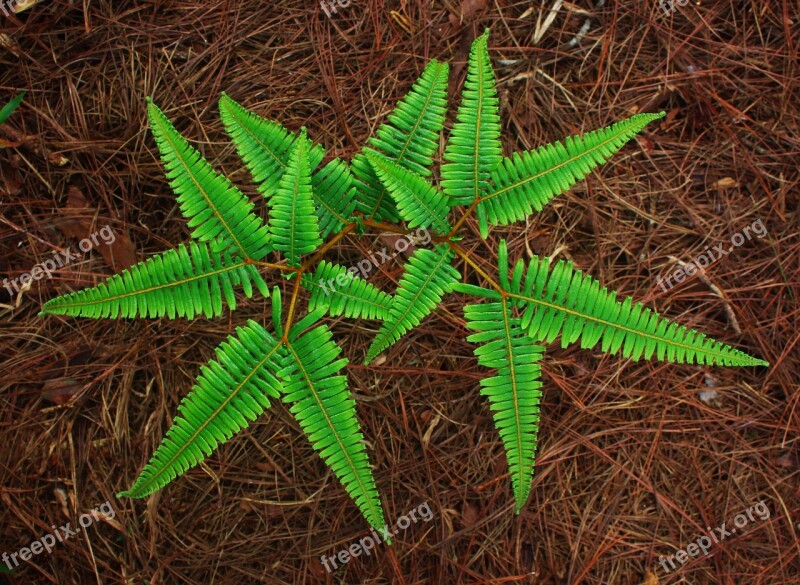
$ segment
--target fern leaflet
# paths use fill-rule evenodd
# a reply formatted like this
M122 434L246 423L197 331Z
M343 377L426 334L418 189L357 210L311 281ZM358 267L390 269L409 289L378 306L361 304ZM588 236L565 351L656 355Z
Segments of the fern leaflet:
M453 286L460 278L460 274L450 263L453 257L453 253L446 244L441 244L433 250L416 249L405 266L405 271L399 282L397 290L392 300L389 317L385 320L369 348L365 362L367 364L394 343L408 331L419 325L423 318L436 308L443 296L453 290Z
M196 314L203 314L208 318L222 315L224 301L233 311L236 307L234 286L241 285L248 299L252 296L252 280L263 296L269 297L268 287L255 267L239 257L232 258L229 249L214 252L209 244L201 242L191 242L188 249L182 244L175 250L166 251L111 277L97 286L57 297L44 304L42 313L98 318L169 317L194 318Z
M355 210L356 205L354 179L349 166L339 158L330 161L320 169L312 174L312 192L319 224L320 234L323 239L332 233L338 233L348 222Z
M481 380L482 394L488 398L496 426L504 444L511 475L517 514L528 499L532 481L537 440L541 390L541 369L538 362L544 350L542 346L535 345L520 325L520 318L511 316L511 308L506 300L498 302L468 305L464 310L468 328L479 332L468 336L468 341L482 345L473 352L477 355L479 364L497 370L496 375Z
M269 200L270 210L269 227L275 249L282 252L291 266L300 266L300 256L314 251L322 242L319 233L318 221L314 211L307 148L308 141L304 130L293 148L287 168L274 195Z
M166 168L170 185L178 196L181 212L188 220L189 227L193 228L192 236L201 241L217 240L226 247L234 247L241 256L255 260L262 259L270 250L268 229L252 211L253 205L227 178L213 170L212 166L177 131L160 109L148 97L148 110L152 131Z
M441 166L442 188L449 197L452 205L470 205L490 189L489 181L490 173L502 159L501 132L499 106L493 73L487 47L489 33L488 29L482 36L476 39L471 48L462 99L444 155L445 163ZM481 226L485 224L484 218L479 215Z
M279 375L285 382L283 401L291 405L290 410L296 418L315 449L339 479L373 529L385 526L384 514L370 466L356 414L355 402L348 390L346 377L337 373L347 364L346 358L339 358L341 350L331 339L332 335L326 325L321 325L301 335L308 322L300 321L293 327L288 339L283 365Z
M395 201L400 215L407 223L407 227L411 229L419 227L427 228L432 226L439 234L447 234L451 228L446 219L449 208L447 197L440 192L423 177L403 167L374 151L370 150L365 150L366 155L384 186Z
M0 109L0 124L4 123L16 110L26 96L26 92L23 91L19 93Z
M388 318L391 304L391 297L371 284L359 277L355 276L355 268L350 269L322 260L318 266L315 275L303 275L303 283L312 293L309 302L309 311L313 311L320 307L324 307L330 316L336 316L343 315L348 318L384 319Z
M262 326L251 320L246 326L237 328L237 337L231 336L216 349L217 359L202 367L196 384L178 408L180 414L131 488L120 493L118 497L144 497L158 490L208 456L221 444L246 427L270 406L269 398L280 398L280 384L275 375L280 366L277 358L280 345Z
M628 297L622 303L616 300L616 292L611 293L596 280L574 268L571 262L560 261L552 268L548 259L534 256L525 273L522 261L517 262L512 282L508 283L507 291L514 304L522 308L521 327L536 341L551 343L560 333L562 347L566 347L580 339L582 349L593 348L600 340L602 351L609 354L622 353L624 357L635 360L652 358L654 352L659 360L681 363L717 364L735 366L769 365L764 362L695 331L668 321L657 313ZM500 255L500 275L508 275L508 265L504 263L504 250Z
M403 98L369 142L377 150L398 164L424 177L431 176L432 157L439 147L439 135L444 125L446 110L449 65L432 60L427 66L408 94ZM363 152L355 156L351 162L353 173L358 180L357 184L358 210L369 218L397 221L399 217L391 199Z
M262 118L251 112L223 93L219 106L224 126L234 142L238 153L250 171L263 197L268 200L277 188L289 162L289 157L298 135L291 133L279 124ZM315 144L310 149L308 155L312 178L312 191L322 239L342 228L356 207L354 181L348 165L339 159L334 159L318 169L326 151L320 146Z
M478 208L486 213L489 223L493 225L504 225L523 220L531 214L533 210L539 211L554 197L569 190L576 182L582 179L594 168L605 162L627 142L652 121L663 117L663 112L656 114L637 114L613 125L584 135L567 138L562 146L560 141L536 149L514 154L502 162L491 174L493 189L481 198Z
M273 194L286 170L290 154L298 135L290 132L280 124L263 118L248 110L223 93L219 103L220 114L226 131L231 137L238 153L251 173L260 193L267 199ZM323 159L325 152L322 146L314 145L308 152L310 170L315 170Z

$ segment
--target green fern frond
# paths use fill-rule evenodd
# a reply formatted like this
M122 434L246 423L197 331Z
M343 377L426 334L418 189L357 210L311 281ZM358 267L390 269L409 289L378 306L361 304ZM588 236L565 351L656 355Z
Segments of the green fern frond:
M289 157L298 135L290 132L281 125L258 116L223 94L219 104L221 116L226 130L231 137L239 154L251 173L260 193L268 200L277 188L289 162ZM353 213L356 206L354 180L348 165L339 159L334 159L318 169L326 151L319 145L314 144L309 151L308 156L312 179L312 190L322 238L326 238L330 233L339 231Z
M340 358L341 350L332 340L332 334L324 324L300 335L307 323L298 323L293 327L288 340L282 369L278 374L285 382L283 401L292 404L290 408L314 448L333 471L372 527L378 529L385 526L383 510L371 469L356 413L355 402L348 389L346 377L337 373L347 364L347 359Z
M289 157L298 135L290 132L280 124L263 118L247 109L223 93L219 103L220 114L226 131L231 137L238 153L251 173L260 193L268 199L276 189L289 161ZM308 152L309 166L312 172L318 167L325 154L323 146L315 145Z
M270 406L270 398L279 399L281 386L275 375L280 367L278 350L282 346L261 326L252 320L244 327L237 327L235 336L230 336L216 350L217 359L202 367L196 384L178 408L180 414L131 488L120 493L118 497L142 498L158 490L210 455L218 446L246 427Z
M610 292L596 280L574 268L571 262L560 261L552 268L548 259L534 256L525 273L522 261L518 262L511 283L507 281L508 265L503 262L505 255L505 242L501 242L499 272L506 282L500 282L516 305L522 308L521 326L536 341L551 343L560 333L562 347L566 347L580 339L582 349L593 348L600 340L602 351L611 354L621 352L624 357L634 360L649 359L655 354L659 360L680 363L716 364L732 366L769 365L764 361L753 357L686 327L675 324L639 303L634 304L630 297L621 302L616 300L617 292Z
M444 155L445 163L441 167L442 188L449 197L451 205L470 205L490 189L489 180L491 171L500 163L502 156L502 147L500 139L501 128L499 113L499 102L487 46L489 34L488 30L473 43L470 52L462 99ZM483 218L479 215L479 220L484 224Z
M431 176L432 158L439 146L439 135L444 125L446 110L449 65L432 60L426 67L407 95L399 102L384 124L379 128L375 136L369 139L371 146L398 164L424 177ZM399 217L392 200L371 166L365 155L362 151L351 161L353 173L357 179L358 208L366 217L380 220L397 221Z
M210 164L181 136L161 110L148 97L148 111L152 131L166 169L170 185L178 196L181 212L188 220L188 227L193 228L192 236L201 241L219 241L223 246L235 248L243 257L258 260L271 251L267 228L252 211L253 205L227 178L213 170Z
M191 242L188 249L183 245L152 257L127 269L96 286L57 297L44 304L42 313L98 318L167 317L171 319L178 317L192 319L197 314L203 314L208 318L222 315L224 302L233 310L237 307L233 287L241 285L248 299L252 296L252 280L263 296L269 297L268 287L254 265L247 264L245 259L238 257L232 258L229 249L214 251L208 243Z
M334 159L312 174L312 192L319 224L320 235L323 240L332 233L338 233L343 228L355 211L356 205L354 179L349 166L340 159Z
M419 325L423 318L435 309L444 295L452 291L454 285L460 278L460 274L451 264L453 253L446 244L441 244L433 250L416 249L406 264L404 273L399 282L397 290L392 300L389 316L384 322L369 348L365 362L367 364L399 339L408 331Z
M554 197L569 190L576 182L583 179L591 170L604 163L627 142L649 123L664 116L664 112L655 114L637 114L613 125L582 136L569 137L563 143L557 142L529 151L514 153L512 157L503 159L502 163L490 174L494 188L481 199L478 208L484 211L491 225L504 225L523 220L531 214L533 210L539 211Z
M343 315L348 318L384 319L388 318L391 304L391 297L371 284L359 277L355 276L356 268L347 268L322 260L318 266L315 275L303 275L303 283L311 292L311 297L309 301L309 312L323 306L331 316Z
M401 166L384 156L371 149L365 149L365 154L372 165L375 172L391 196L396 202L398 211L403 220L407 222L407 227L411 229L419 227L427 228L432 227L440 234L448 234L451 228L446 218L449 210L447 196L440 192L423 177Z
M300 256L314 251L322 242L319 232L318 220L314 208L308 159L308 142L304 130L292 150L287 168L279 183L277 190L269 200L270 211L269 226L274 248L283 253L289 265L300 266Z
M538 363L545 347L535 345L520 325L520 318L511 316L511 308L506 300L497 302L469 305L464 308L467 327L478 332L467 337L468 341L481 345L474 351L480 365L498 370L496 375L481 380L482 394L488 398L497 429L503 441L511 475L517 515L528 498L533 475L537 441L541 394L541 369Z

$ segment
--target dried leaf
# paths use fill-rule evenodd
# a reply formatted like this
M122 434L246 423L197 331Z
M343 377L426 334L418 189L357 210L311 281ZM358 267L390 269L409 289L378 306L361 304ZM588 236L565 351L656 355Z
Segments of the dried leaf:
M652 572L648 570L645 576L645 580L642 583L642 585L659 585L659 581L657 575Z
M28 9L42 1L40 0L17 0L12 9L16 13L20 13Z
M712 389L713 390L708 390L699 392L698 396L702 402L713 405L714 406L718 406L720 397L719 393L717 391Z
M98 240L98 232L107 226L111 229L108 223L104 223L102 219L98 217L96 225L98 229L92 230L92 218L96 215L93 208L82 193L77 187L71 186L68 191L64 217L59 218L57 225L65 236L81 240L89 238L91 242L93 234L100 244L93 247L103 258L108 266L117 272L136 263L136 255L134 245L123 231L113 231L113 239L108 237Z
M42 386L41 393L43 398L58 405L66 404L82 389L82 385L76 380L72 378L61 378L46 381Z
M462 521L465 527L469 527L473 526L479 522L481 514L479 508L473 504L467 503L464 507L462 514Z
M718 180L713 183L711 187L718 189L723 189L737 187L738 183L734 178L730 177L725 177Z

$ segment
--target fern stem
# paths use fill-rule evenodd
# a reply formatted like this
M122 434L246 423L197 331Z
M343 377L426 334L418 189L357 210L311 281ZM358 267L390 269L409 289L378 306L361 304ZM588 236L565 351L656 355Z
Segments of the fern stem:
M483 278L485 279L487 283L500 293L504 298L510 295L503 288L482 269L481 269L469 255L469 253L464 250L457 244L453 242L449 242L450 248Z
M466 220L474 211L477 207L481 200L478 196L473 202L467 209L462 216L455 224L450 232L447 237L452 238L460 227L461 227Z
M312 267L326 254L328 250L346 235L352 232L356 229L357 225L356 223L348 223L342 230L333 236L330 240L320 247L314 255L301 266L299 274L301 274L307 271Z
M404 235L411 233L411 231L405 229L398 225L382 223L367 219L363 219L362 223L365 227L369 227L375 229L388 232Z
M301 268L298 273L294 285L287 314L286 322L283 327L284 332L282 340L284 342L288 342L288 336L292 323L296 306L296 303L301 285L303 269Z
M507 296L503 296L501 300L503 315L503 330L505 341L506 359L508 360L509 378L511 384L516 442L515 449L522 453L524 449L522 433L522 423L520 410L519 383L514 354L514 342L509 321L510 315ZM517 485L522 487L517 489L525 489L525 465L521 463L517 466L509 465L512 474L518 473L516 481L512 480ZM517 514L524 503L518 499L516 505ZM516 488L515 496L519 497Z
M298 268L286 265L252 260L248 260L245 264L251 264L257 266L261 268L266 268L279 270L285 272L290 272L294 273L298 272Z

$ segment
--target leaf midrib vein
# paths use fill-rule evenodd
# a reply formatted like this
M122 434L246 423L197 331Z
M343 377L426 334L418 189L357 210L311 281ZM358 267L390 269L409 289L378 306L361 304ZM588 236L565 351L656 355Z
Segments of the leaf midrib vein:
M337 430L333 423L316 390L315 385L299 356L290 342L287 342L287 347L292 354L294 360L303 376L306 384L320 411L323 415L329 428L338 444L341 451L344 455L350 469L359 486L359 487L367 502L374 520L380 518L380 514L376 514L371 495L362 481L361 477L341 439Z
M156 482L156 479L164 475L183 452L196 440L199 435L222 411L232 401L255 374L271 357L278 349L282 344L276 343L272 349L268 352L264 358L253 367L247 375L226 398L214 412L202 422L188 439L182 443L177 451L172 455L167 463L161 466L161 470L155 473L141 486L137 489L135 493L141 493ZM188 418L182 417L188 422Z

